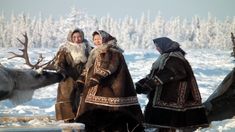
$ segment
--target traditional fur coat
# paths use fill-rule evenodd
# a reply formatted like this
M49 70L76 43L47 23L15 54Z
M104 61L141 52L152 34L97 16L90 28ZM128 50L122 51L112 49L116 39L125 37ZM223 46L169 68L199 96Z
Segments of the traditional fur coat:
M173 42L173 44L170 44L166 51L163 47L159 47L162 54L160 56L157 61L154 62L151 71L147 76L136 83L136 89L137 93L143 93L148 94L149 101L144 112L145 120L147 126L165 128L182 128L192 127L207 126L208 124L207 117L206 119L205 109L202 105L201 98L197 83L190 65L184 57L182 49L179 49L178 44ZM170 43L165 43L161 38L158 42L158 44L164 43L165 46Z
M140 130L140 127L142 127L142 121L143 117L134 87L132 79L128 70L128 68L124 58L122 54L122 50L116 46L116 39L113 39L102 45L92 50L86 65L86 69L83 74L86 77L84 81L85 87L83 92L83 96L78 111L76 119L79 122L85 123L87 129L92 128L94 129L92 130L101 131L103 128L108 131L112 131L121 124L130 127L122 131L132 130L135 131ZM107 126L111 129L107 130Z
M68 40L68 42L61 46L58 52L57 52L55 64L57 68L58 72L60 72L64 77L64 78L59 84L59 85L57 93L57 101L55 107L56 115L56 119L59 120L67 120L74 119L77 109L80 98L81 89L78 89L75 82L82 72L87 61L88 56L91 49L87 41L85 41L79 44L72 43L72 42Z

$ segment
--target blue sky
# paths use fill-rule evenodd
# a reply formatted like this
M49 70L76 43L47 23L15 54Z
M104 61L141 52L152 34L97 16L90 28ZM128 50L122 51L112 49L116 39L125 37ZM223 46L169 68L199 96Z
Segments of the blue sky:
M13 11L15 15L23 12L28 13L32 16L38 16L40 11L44 17L48 17L50 15L55 18L59 18L61 16L66 16L70 11L72 7L80 8L85 11L90 15L99 17L109 15L114 18L122 18L127 15L131 16L135 18L140 18L143 12L147 13L149 10L151 18L155 18L159 10L162 16L167 18L179 16L185 18L192 18L192 16L197 15L201 17L207 17L209 11L213 17L214 16L222 20L227 16L231 17L235 16L235 0L0 0L0 11L3 11L6 17L10 16Z

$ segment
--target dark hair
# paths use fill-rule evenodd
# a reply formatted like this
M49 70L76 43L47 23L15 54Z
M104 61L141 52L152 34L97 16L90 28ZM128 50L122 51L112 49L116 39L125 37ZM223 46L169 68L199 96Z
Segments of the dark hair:
M71 34L70 38L72 41L72 38L75 33L79 33L82 37L83 42L85 40L84 36L84 32L80 29L78 28L74 30L73 31Z
M79 29L76 29L72 32L71 37L72 37L74 33L80 33L83 37L83 31Z
M96 31L92 33L92 34L93 40L95 35L101 35Z

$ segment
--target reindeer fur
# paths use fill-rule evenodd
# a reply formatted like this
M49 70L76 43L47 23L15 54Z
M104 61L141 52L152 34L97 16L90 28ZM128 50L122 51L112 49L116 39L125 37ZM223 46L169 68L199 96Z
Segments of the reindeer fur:
M52 72L44 71L42 73L38 73L38 72L32 69L17 69L7 68L2 65L0 65L0 100L10 99L14 104L18 104L23 103L30 100L31 99L34 92L34 90L59 82L62 78L61 74Z

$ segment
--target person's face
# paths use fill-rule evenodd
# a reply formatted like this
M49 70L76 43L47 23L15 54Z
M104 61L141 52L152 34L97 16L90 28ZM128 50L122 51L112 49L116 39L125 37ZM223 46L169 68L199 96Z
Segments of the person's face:
M161 55L162 51L157 45L156 47L157 50Z
M82 35L79 33L77 32L73 34L72 37L72 42L74 43L78 43L76 44L82 43L83 39Z
M102 39L100 35L96 34L95 36L94 34L93 41L95 45L96 46L98 46L102 45Z

